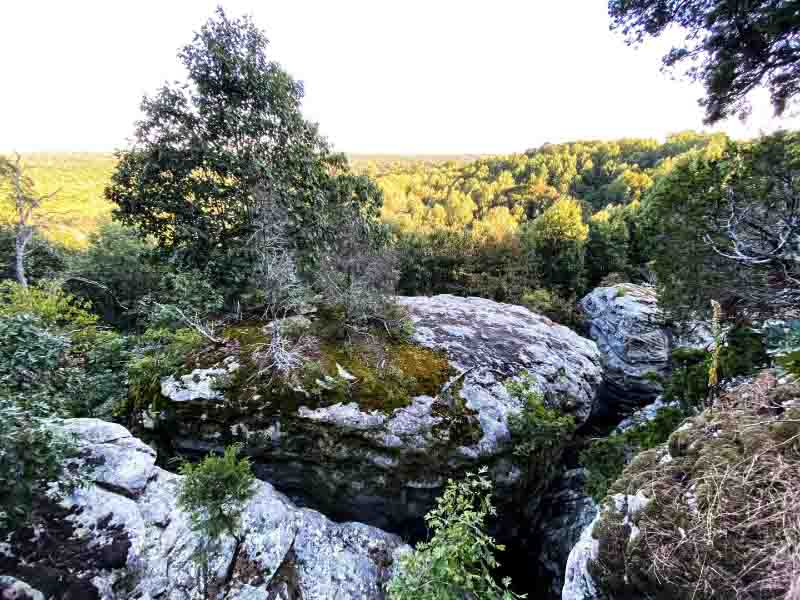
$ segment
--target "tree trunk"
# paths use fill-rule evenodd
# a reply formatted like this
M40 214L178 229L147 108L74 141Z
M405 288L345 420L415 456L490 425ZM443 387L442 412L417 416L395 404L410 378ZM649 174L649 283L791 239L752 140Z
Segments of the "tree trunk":
M27 245L33 234L32 228L20 225L17 229L15 244L15 267L17 282L26 290L28 286L27 279L25 273L24 259Z

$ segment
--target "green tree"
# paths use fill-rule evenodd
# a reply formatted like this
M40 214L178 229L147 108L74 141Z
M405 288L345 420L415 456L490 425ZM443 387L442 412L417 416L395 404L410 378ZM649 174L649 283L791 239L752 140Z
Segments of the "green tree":
M178 55L187 72L186 84L167 84L142 102L143 119L137 123L133 147L118 154L119 161L105 196L117 205L115 216L124 223L135 226L142 235L153 235L163 251L175 254L186 266L211 270L211 275L227 287L235 287L247 279L252 259L245 250L252 234L252 214L255 207L254 191L258 185L266 189L266 200L282 204L289 213L293 239L300 249L310 251L319 248L332 232L326 228L327 206L336 187L332 180L347 167L343 157L332 153L315 125L304 119L300 107L304 87L267 56L268 40L249 18L231 19L220 8Z
M795 0L749 0L745 2L725 0L693 0L682 2L663 0L609 0L608 5L612 29L621 30L629 44L638 43L649 37L657 37L673 26L679 26L684 33L684 42L673 47L663 58L664 68L671 69L683 64L688 64L686 76L705 85L706 97L699 102L705 109L705 122L713 123L735 114L746 115L749 110L747 96L756 86L765 85L769 89L773 106L777 114L781 114L800 88L800 4Z
M437 499L437 505L425 517L432 533L430 540L419 544L414 551L403 556L388 587L389 600L461 600L467 598L478 600L510 600L521 597L509 590L510 580L505 579L500 586L491 574L499 566L494 553L505 549L485 532L486 518L497 513L491 502L492 483L485 477L486 471L484 466L478 474L468 474L464 480L459 482L450 481L443 495Z
M559 287L573 292L582 289L584 273L584 253L589 227L583 222L582 207L575 198L562 197L529 224L523 234L523 239L531 251L531 260L535 262L543 281L547 287Z
M178 505L189 513L192 529L201 536L201 542L195 558L200 565L204 595L208 597L209 562L213 552L217 551L220 542L224 536L231 536L237 543L237 548L241 541L240 534L241 516L247 501L255 494L255 479L252 473L250 462L246 457L239 459L238 454L241 448L237 445L227 446L222 456L208 455L201 463L194 464L186 462L180 467L180 472L183 477L178 497Z
M707 312L710 298L720 300L726 313L773 314L792 310L800 299L800 265L795 249L800 247L800 208L797 201L800 172L800 138L795 134L780 133L748 143L729 143L722 152L698 153L683 161L655 186L643 205L650 230L654 232L654 268L657 274L661 301L665 308L679 316L688 316L696 312Z
M629 241L630 237L623 207L610 206L605 209L594 214L589 221L589 230L586 248L586 259L588 283L590 287L597 285L605 276L611 273L627 273L628 266Z

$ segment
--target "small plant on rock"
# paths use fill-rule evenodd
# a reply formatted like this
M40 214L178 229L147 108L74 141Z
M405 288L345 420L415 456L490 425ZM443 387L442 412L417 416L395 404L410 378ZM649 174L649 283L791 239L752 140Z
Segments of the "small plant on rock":
M227 446L222 456L209 455L198 464L185 463L181 466L180 473L184 477L178 497L178 505L189 513L192 528L200 537L200 542L195 558L200 568L204 598L208 598L209 565L212 554L218 550L223 537L230 536L236 541L236 548L232 562L236 561L236 553L241 542L240 532L241 516L247 502L255 492L255 480L248 458L238 458L240 445Z
M511 380L506 383L506 388L511 396L522 404L522 410L518 413L509 415L508 424L514 446L514 454L526 464L528 484L544 485L550 477L566 442L575 431L575 419L570 415L566 415L558 408L549 406L533 377L524 372L519 380Z

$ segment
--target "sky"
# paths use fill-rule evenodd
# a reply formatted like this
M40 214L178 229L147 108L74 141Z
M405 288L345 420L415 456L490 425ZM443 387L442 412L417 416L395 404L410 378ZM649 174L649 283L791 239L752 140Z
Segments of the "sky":
M658 67L669 40L657 40L637 49L626 46L619 35L609 32L605 0L307 0L26 0L22 2L0 0L0 55L4 56L0 93L0 149L25 151L109 151L128 144L143 95L155 91L164 81L184 78L176 54L220 3L231 16L249 13L270 39L269 55L305 85L304 113L340 151L356 153L515 153L544 143L593 138L662 137L674 131L702 128L701 88L663 75ZM753 117L744 125L735 119L716 127L736 137L750 137L794 122L773 119L764 93L755 98Z

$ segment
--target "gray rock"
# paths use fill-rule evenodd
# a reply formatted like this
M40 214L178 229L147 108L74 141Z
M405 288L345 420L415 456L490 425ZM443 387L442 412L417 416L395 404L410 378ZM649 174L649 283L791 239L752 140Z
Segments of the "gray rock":
M669 375L671 351L679 347L705 347L709 342L709 332L700 324L691 324L678 331L666 325L658 307L657 297L654 287L626 284L597 288L583 298L580 305L587 318L590 337L595 340L602 355L604 371L606 409L615 412L629 412L654 400L662 391L662 386L656 379Z
M137 468L117 457L124 453L155 457L139 447L145 445L120 426L91 419L66 420L65 428L76 435L82 451L80 461L98 467L90 483L58 501L64 511L63 524L52 522L48 525L71 528L71 540L78 540L84 548L79 568L61 574L64 580L91 581L100 598L199 599L198 568L193 558L200 541L191 529L188 516L177 507L176 500L181 478L150 464L146 478L137 460ZM232 538L223 539L212 561L211 572L224 598L282 598L286 600L381 599L398 549L406 548L398 537L359 523L334 523L313 510L298 508L266 482L258 482L256 493L244 510L240 545ZM37 564L18 564L20 570L35 568L40 571L63 568L55 556L53 565L42 559ZM10 540L9 555L14 557L14 539ZM29 593L31 600L42 600L41 596ZM14 589L27 590L22 582Z
M630 526L629 540L639 535L639 530L635 523L637 515L646 508L649 501L642 493L635 495L615 494L607 499L593 520L581 533L579 540L570 553L567 562L565 574L565 580L561 596L562 600L601 600L605 597L599 591L597 583L592 576L589 569L589 563L597 558L599 549L599 542L592 533L595 527L609 510L614 510L622 515L622 522Z
M134 437L120 425L94 419L71 419L64 423L64 428L68 433L77 436L80 448L89 450L93 455L93 477L97 484L129 496L135 496L143 491L152 474L156 459L156 452L146 444Z
M465 298L448 295L440 295L432 297L400 297L399 302L408 309L415 326L414 340L426 347L445 350L452 363L460 370L476 369L465 381L465 385L473 381L483 388L487 384L480 381L488 373L496 374L502 379L527 371L533 376L546 394L559 401L581 422L591 414L598 384L599 362L598 349L594 343L577 335L573 331L523 307L473 297Z
M224 394L214 386L219 380L227 377L240 366L234 361L230 360L222 367L203 369L195 369L190 373L177 378L171 376L164 378L161 382L161 394L174 402L185 402L195 400L224 400Z
M598 508L594 500L583 491L586 477L586 470L578 468L565 471L544 499L541 523L539 532L540 548L538 559L539 577L549 583L549 590L552 597L560 597L564 582L565 566L571 551L578 541L582 533L596 515Z
M44 594L30 586L25 582L10 576L0 576L0 600L45 600Z
M551 405L573 415L580 424L591 414L602 377L600 356L595 344L574 332L524 308L483 299L443 295L427 298L398 298L416 325L413 341L425 347L445 352L452 366L461 373L456 387L460 401L428 396L414 397L409 405L387 412L362 410L356 403L298 407L292 411L244 410L237 414L234 401L225 406L200 399L175 403L173 418L165 427L179 451L192 455L242 440L251 448L257 476L277 486L300 504L314 507L339 519L356 519L392 531L424 533L424 518L449 479L486 464L495 483L498 502L510 501L522 475L512 460L508 416L522 409L503 387L506 379L528 371ZM530 497L527 507L534 511L540 498Z

